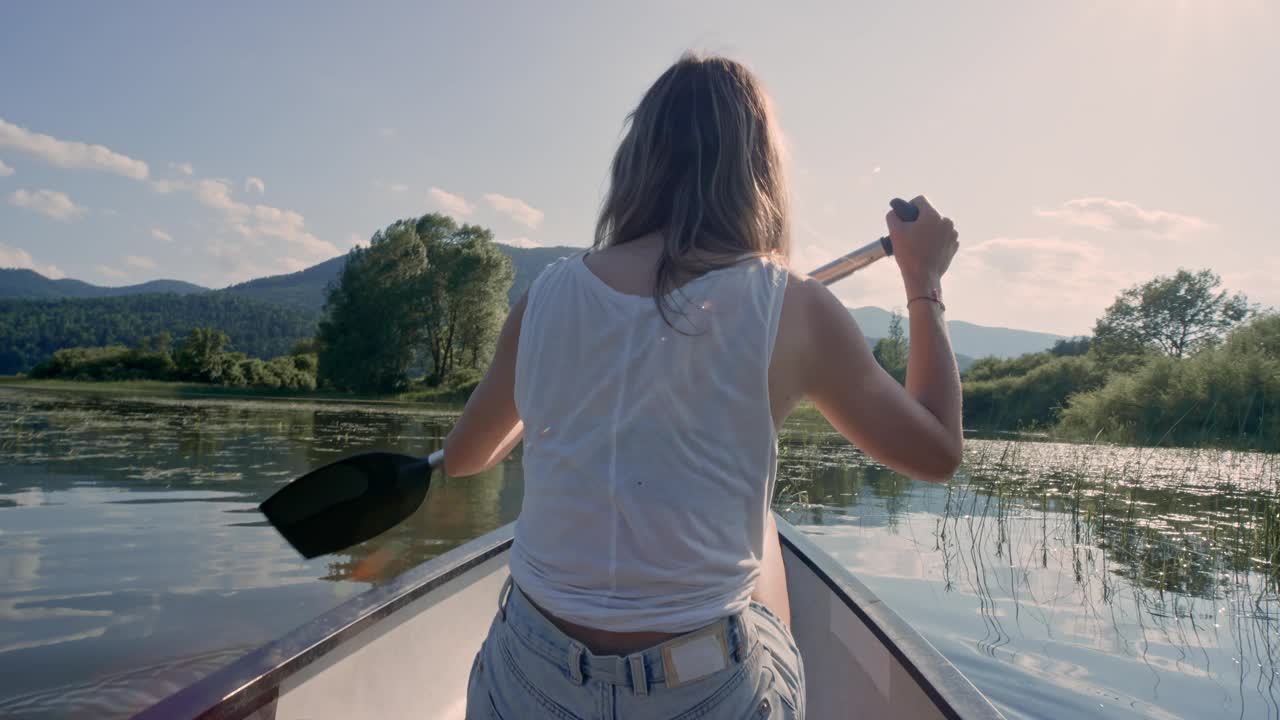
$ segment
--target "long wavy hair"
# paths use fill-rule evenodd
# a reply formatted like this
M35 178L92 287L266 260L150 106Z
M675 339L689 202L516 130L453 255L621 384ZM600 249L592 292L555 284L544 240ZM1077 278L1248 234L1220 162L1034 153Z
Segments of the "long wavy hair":
M653 291L654 302L668 323L667 309L680 310L668 301L680 280L738 262L743 255L788 258L790 249L789 213L781 137L766 93L754 75L744 65L723 57L687 53L658 78L628 117L625 135L613 159L609 186L596 227L593 250L623 244L657 232L664 242Z

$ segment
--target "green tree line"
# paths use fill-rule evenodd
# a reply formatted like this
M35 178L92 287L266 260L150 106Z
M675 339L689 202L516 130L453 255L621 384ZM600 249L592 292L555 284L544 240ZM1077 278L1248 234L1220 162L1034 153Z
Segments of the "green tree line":
M272 307L238 297L210 300L206 294L193 303L176 296L111 298L123 316L107 315L108 323L99 324L101 307L73 301L50 301L45 310L24 317L32 336L51 343L73 336L89 340L80 346L45 351L42 342L30 343L30 354L48 358L30 370L31 377L82 380L176 380L236 386L388 393L411 389L415 384L464 396L477 384L492 354L506 310L514 272L511 259L494 245L491 231L476 225L458 225L445 215L429 214L418 218L398 221L373 235L369 246L352 250L338 279L328 288L323 320L313 337L302 312L277 307L277 315L235 315L235 308ZM228 324L192 327L176 345L170 330L142 334L143 328L180 326L193 317L219 317ZM267 361L232 347L233 336L241 348L278 349L277 356ZM227 327L250 330L245 343ZM16 367L30 360L25 353L13 363ZM243 328L256 317L259 324Z
M173 337L183 337L196 327L214 327L226 332L234 341L233 349L252 357L267 358L286 354L295 343L314 337L315 316L301 310L225 294L208 293L195 295L147 294L105 298L42 300L0 300L0 375L26 372L61 349L73 347L137 346L146 338L166 333Z
M1146 444L1219 444L1268 449L1280 448L1280 314L1259 314L1243 295L1222 291L1220 278L1210 271L1179 271L1124 290L1095 324L1093 336L1060 341L1050 350L1009 359L982 358L963 375L965 427L993 429L1045 429L1070 438Z
M168 380L206 383L238 387L279 388L298 390L314 390L317 385L317 359L312 342L299 343L289 354L268 360L249 357L245 353L228 351L229 338L226 333L210 328L195 328L175 346L168 332L145 338L133 347L118 345L67 348L56 351L53 356L32 368L30 377L38 379L59 379L85 381Z

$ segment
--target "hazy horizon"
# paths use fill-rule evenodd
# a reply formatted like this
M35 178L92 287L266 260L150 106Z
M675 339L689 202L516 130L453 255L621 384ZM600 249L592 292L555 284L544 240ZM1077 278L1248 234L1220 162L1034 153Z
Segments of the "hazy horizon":
M789 147L796 265L805 270L881 235L888 198L924 193L957 222L963 247L944 286L951 319L1070 335L1085 334L1120 289L1181 267L1213 269L1257 303L1280 305L1280 255L1271 250L1280 221L1269 213L1280 99L1263 89L1280 71L1271 31L1280 25L1280 7L1263 3L1150 2L1097 5L979 3L920 11L896 5L720 3L609 7L557 3L486 8L386 3L373 8L333 8L300 3L211 7L9 4L0 15L0 267L21 267L109 286L169 277L210 287L299 270L343 252L394 220L435 210L490 227L500 243L586 246L623 119L650 82L687 47L722 52L753 66L775 98ZM886 262L834 287L846 305L892 308L903 304L896 274Z

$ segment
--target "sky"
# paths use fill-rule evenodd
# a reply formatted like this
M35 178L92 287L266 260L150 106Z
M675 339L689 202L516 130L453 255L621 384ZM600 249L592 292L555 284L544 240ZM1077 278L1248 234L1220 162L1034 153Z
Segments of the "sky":
M751 66L773 96L786 140L793 201L793 263L808 270L881 235L890 197L923 194L956 222L962 246L942 287L952 320L1082 335L1122 289L1180 268L1215 270L1228 286L1267 306L1280 305L1280 217L1275 212L1280 154L1280 3L1239 0L1082 1L1057 3L671 2L637 3L169 3L11 2L0 5L0 267L29 267L48 275L116 286L164 277L218 287L259 276L295 271L344 252L395 220L437 210L492 229L499 243L587 246L625 117L652 81L687 48L724 53ZM901 307L905 298L894 266L884 261L832 287L848 306Z

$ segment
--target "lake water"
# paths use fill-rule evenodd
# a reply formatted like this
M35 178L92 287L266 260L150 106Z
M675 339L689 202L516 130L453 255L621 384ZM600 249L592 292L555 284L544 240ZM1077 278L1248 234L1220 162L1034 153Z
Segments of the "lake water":
M963 473L945 487L911 481L870 461L813 416L799 416L783 427L778 508L918 629L1010 717L1121 717L1280 718L1280 555L1280 458L1257 454L1080 446L1006 439L970 439ZM93 718L125 715L385 579L516 517L523 488L518 456L476 479L436 481L421 510L398 528L347 553L303 562L260 518L255 505L294 476L345 453L375 448L421 453L438 448L455 415L446 411L362 404L141 398L46 393L0 388L0 718Z

